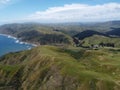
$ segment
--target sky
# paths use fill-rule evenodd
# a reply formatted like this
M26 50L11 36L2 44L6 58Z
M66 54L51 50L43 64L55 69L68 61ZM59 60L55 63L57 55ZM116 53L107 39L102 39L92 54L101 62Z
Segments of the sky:
M98 22L105 21L120 20L120 0L0 0L0 24L8 23L31 22L49 23L53 23L70 22Z

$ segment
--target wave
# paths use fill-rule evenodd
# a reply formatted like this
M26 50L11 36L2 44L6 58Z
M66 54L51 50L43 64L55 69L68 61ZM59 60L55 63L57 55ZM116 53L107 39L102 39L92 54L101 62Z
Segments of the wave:
M15 37L10 35L4 34L0 34L2 36L9 37L7 38L18 39Z
M38 45L26 42L23 42L21 41L17 38L13 36L5 34L0 34L0 35L5 36L9 38L15 39L16 40L15 43L24 44L28 45L26 44L31 45L34 47L38 46Z
M19 40L16 40L15 43L19 43Z

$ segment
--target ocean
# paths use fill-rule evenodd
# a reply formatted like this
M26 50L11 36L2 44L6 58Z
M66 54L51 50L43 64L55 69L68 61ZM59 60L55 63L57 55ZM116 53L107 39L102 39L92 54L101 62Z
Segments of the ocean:
M31 44L23 42L20 42L17 38L10 36L0 34L0 56L4 55L11 52L15 52L25 50L32 49L30 48L35 47Z

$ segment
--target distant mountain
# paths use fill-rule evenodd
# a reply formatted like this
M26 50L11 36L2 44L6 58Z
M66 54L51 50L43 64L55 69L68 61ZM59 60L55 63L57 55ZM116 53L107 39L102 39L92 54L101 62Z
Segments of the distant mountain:
M60 31L70 35L71 36L73 36L79 33L80 32L88 30L91 30L103 33L113 30L110 28L120 28L120 21L110 21L106 22L96 22L82 23L73 23L59 24L50 24L48 25Z
M81 40L88 37L95 35L99 35L106 36L108 35L95 31L91 30L87 30L82 32L81 32L74 36L75 37L76 37Z
M110 21L106 23L109 23L111 25L120 25L120 21L118 20L116 21Z
M114 26L112 27L116 26L119 26L120 25L120 21L119 20L117 21L113 21L101 22L92 23L88 23L85 25L92 26L103 26L104 27L105 26L110 27Z

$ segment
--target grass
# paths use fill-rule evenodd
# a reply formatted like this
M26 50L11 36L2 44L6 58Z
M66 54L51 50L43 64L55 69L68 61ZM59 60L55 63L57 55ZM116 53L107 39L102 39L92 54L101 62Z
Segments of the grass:
M1 65L0 68L0 70L3 70L7 74L8 72L8 76L10 76L14 75L14 73L18 71L20 67L19 65L23 66L23 77L22 77L26 84L29 81L30 82L31 82L30 86L31 85L36 82L36 83L41 84L44 82L44 83L48 82L45 80L49 80L49 78L45 76L47 76L48 73L48 76L50 71L55 65L58 73L59 72L62 76L67 76L76 79L76 83L77 82L81 83L94 81L95 84L100 81L103 81L108 89L110 84L112 84L113 85L109 88L113 88L115 86L120 86L118 82L120 81L120 53L118 48L105 48L97 50L88 50L76 47L71 47L71 46L67 48L60 48L52 46L46 46L40 46L28 51L19 52L15 54L6 55L7 58L2 58L5 60L1 60L1 64L3 61L5 65ZM9 65L9 63L5 63L8 59L11 60L10 58L12 58L12 62L16 62L18 64ZM26 57L22 60L20 59L24 57L24 54ZM50 75L55 73L55 71L52 71L52 73ZM28 81L26 81L24 80L28 80ZM35 83L34 86L35 88Z
M11 76L10 77L14 75L16 71L17 72L20 68L20 66L14 65L16 66L6 65L0 65L0 70L2 70L2 71L7 73L7 76Z
M120 39L120 38L113 38L102 36L97 35L93 35L93 36L86 38L82 41L86 42L82 45L85 46L91 46L92 44L96 45L94 44L98 44L102 42L105 43L114 43L116 45L114 46L120 48L120 41L119 43Z

